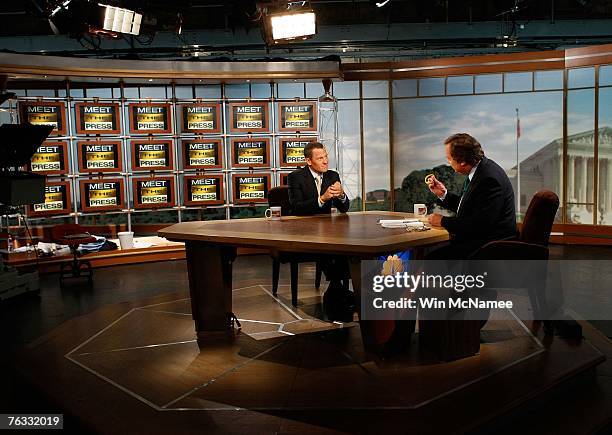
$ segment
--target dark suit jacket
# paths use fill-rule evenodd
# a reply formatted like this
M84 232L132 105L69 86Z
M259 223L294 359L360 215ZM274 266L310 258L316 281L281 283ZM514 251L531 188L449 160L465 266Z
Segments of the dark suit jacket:
M336 207L339 211L344 213L348 211L350 203L348 195L344 201L335 198L324 203L322 207L319 207L318 200L318 194L315 181L308 167L306 166L292 172L288 175L289 199L293 215L310 215L315 214L330 213L332 207ZM338 173L332 170L329 170L323 174L321 193L324 193L328 187L340 179Z
M449 192L444 201L437 200L441 206L457 213L456 217L442 217L442 225L451 235L451 245L464 245L466 253L470 253L490 241L516 236L515 198L512 186L505 172L500 166L490 159L483 157L475 172L462 201L458 212L459 201L461 197Z

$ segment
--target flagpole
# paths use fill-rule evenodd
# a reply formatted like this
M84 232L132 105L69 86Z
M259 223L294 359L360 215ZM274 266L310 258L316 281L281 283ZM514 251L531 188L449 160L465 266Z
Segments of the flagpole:
M520 218L520 197L521 199L520 175L519 149L520 126L519 115L519 109L515 107L516 113L516 120L517 124L516 133L516 154L517 176L517 198L516 200L517 204L517 208L516 213Z

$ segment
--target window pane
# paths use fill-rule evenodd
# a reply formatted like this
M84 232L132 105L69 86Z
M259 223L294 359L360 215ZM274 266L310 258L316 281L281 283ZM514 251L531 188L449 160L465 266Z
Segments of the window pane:
M361 205L360 158L360 106L358 100L338 101L338 137L339 143L338 150L340 157L340 164L338 169L344 189L351 200L350 211L361 210Z
M332 86L334 96L339 99L346 99L359 98L359 81L354 81L352 82L334 82Z
M13 92L18 96L26 97L26 90L24 89L10 89L7 91L12 92Z
M598 147L599 165L598 179L599 183L598 198L598 224L612 225L612 88L602 88L599 92L599 142Z
M113 97L113 93L111 88L88 88L90 89L86 89L86 92L87 98L111 98ZM71 89L71 94L74 98L74 91L78 91L75 89Z
M538 90L563 89L563 71L559 70L553 71L536 71L534 76L535 84L535 89Z
M175 94L176 98L181 99L193 99L194 97L193 87L191 86L176 86L175 89Z
M599 72L599 82L600 86L608 86L612 85L612 65L604 65L606 66L601 66Z
M271 96L271 85L267 83L258 83L254 84L251 84L251 97L254 98L270 98Z
M388 90L388 81L363 81L362 88L363 98L388 98L389 91Z
M393 97L417 97L417 87L418 81L415 79L409 79L407 80L396 80L392 82L392 89Z
M364 176L366 197L366 210L390 210L390 181L389 136L389 113L388 100L363 101L364 131L364 163L365 172Z
M473 94L473 76L456 76L454 77L447 77L447 94L451 95L454 94Z
M277 98L304 98L304 83L277 83Z
M195 90L195 94L196 98L211 99L217 99L221 98L221 85L199 85L201 86L196 86Z
M427 96L444 95L444 78L429 78L425 79L419 79L419 96Z
M131 99L135 99L139 98L139 88L137 87L125 87L124 90L124 97L127 98Z
M70 92L71 97L76 98L80 98L84 97L84 89L71 89ZM62 89L58 90L58 94L61 98L66 96L66 91Z
M594 90L590 89L581 90L569 91L567 101L567 122L568 136L567 140L568 158L567 176L568 182L567 200L568 204L567 211L567 222L572 223L578 223L593 224L593 191L594 123Z
M56 97L56 95L55 90L51 89L29 89L26 91L28 97Z
M321 82L317 82L319 83L306 83L306 98L317 98L323 95L324 93L324 88Z
M141 97L147 99L147 98L156 99L163 99L168 98L167 93L166 86L156 86L154 87L141 87L140 93Z
M594 87L595 71L593 67L583 68L572 69L568 70L568 88L590 87Z
M528 91L532 90L532 72L522 72L520 73L509 73L505 74L504 92Z
M248 83L243 83L241 84L231 84L225 85L225 98L250 98L250 89Z
M479 75L475 77L475 93L498 93L502 92L502 74L486 74L484 75Z

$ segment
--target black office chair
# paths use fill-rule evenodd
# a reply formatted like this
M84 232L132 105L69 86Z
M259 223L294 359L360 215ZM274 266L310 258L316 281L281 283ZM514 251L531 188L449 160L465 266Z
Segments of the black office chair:
M273 259L273 285L272 289L273 295L277 296L280 268L280 263L290 263L291 279L291 291L292 305L297 307L298 273L298 264L301 262L316 262L315 285L316 290L320 288L321 278L322 272L320 263L315 256L310 256L306 254L300 254L275 250L270 253ZM279 186L271 189L268 193L268 200L269 206L280 206L282 215L285 216L291 215L291 209L289 199L288 186Z

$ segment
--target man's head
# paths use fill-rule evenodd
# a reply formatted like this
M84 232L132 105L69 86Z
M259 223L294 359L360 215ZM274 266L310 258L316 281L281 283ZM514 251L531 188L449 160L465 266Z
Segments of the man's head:
M309 142L304 148L304 154L306 162L309 167L316 172L321 173L325 173L328 169L328 155L326 150L323 144L319 142Z
M458 173L468 175L474 166L480 162L484 156L484 152L481 147L480 143L474 138L468 134L464 133L458 133L449 137L444 141L447 159L452 168Z

